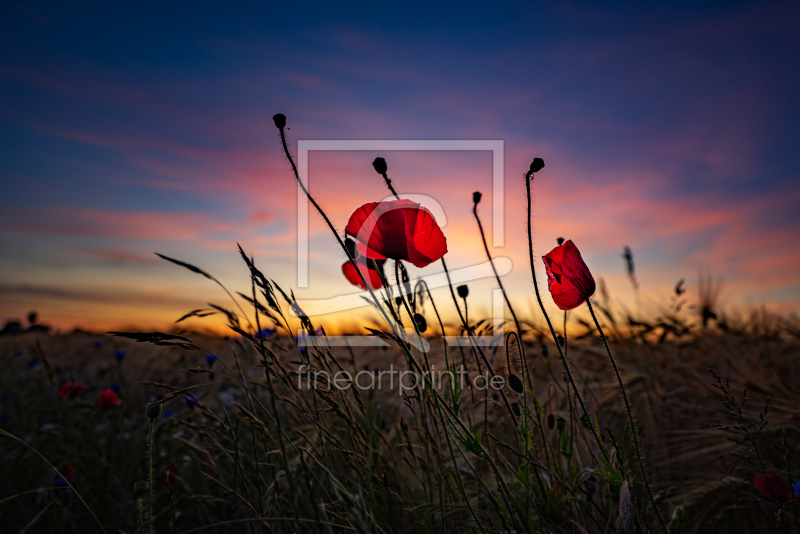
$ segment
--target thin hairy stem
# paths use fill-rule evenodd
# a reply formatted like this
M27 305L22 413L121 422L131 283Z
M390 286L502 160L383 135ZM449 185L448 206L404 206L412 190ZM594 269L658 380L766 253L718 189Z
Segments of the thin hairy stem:
M586 303L606 349L614 371L618 381L624 402L629 424L633 437L634 446L639 466L644 482L649 499L653 507L659 521L661 527L666 533L667 529L665 524L653 495L652 489L645 468L638 434L634 422L631 408L627 393L619 371L606 337L597 319L589 298Z
M569 382L573 389L584 414L589 418L589 413L584 400L577 386L562 347L558 341L556 332L543 304L536 279L532 242L531 215L531 178L533 173L529 171L526 175L527 207L527 228L529 255L530 265L535 293L539 306L545 318L565 369ZM601 441L594 424L589 426L594 438L605 460L610 460L607 452Z

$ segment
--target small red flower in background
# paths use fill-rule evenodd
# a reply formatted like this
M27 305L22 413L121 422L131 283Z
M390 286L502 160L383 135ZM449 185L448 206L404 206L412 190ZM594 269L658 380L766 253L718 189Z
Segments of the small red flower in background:
M115 391L111 389L106 389L101 392L98 398L98 402L97 404L99 409L105 411L111 410L119 405L119 400Z
M66 463L61 465L58 469L62 476L58 476L54 481L54 486L59 487L67 486L68 481L70 485L74 481L75 477L75 471L73 465L70 463Z
M789 487L782 479L774 475L768 474L766 475L759 475L754 478L753 483L758 490L768 497L782 503L787 503L791 498L791 491Z
M160 477L159 482L162 488L167 489L174 486L176 482L178 472L177 465L173 462L169 467L164 475Z
M596 287L595 282L579 251L570 239L555 248L543 258L547 273L549 289L556 304L561 310L570 310L576 308L594 294Z
M386 202L364 204L352 214L346 227L346 233L357 240L359 253L367 258L405 260L418 267L424 267L437 260L447 253L446 239L431 212L419 204L409 200L394 200Z
M59 394L62 399L71 399L76 397L85 389L84 385L75 384L71 381L67 381L61 386L59 390Z
M380 275L377 270L362 262L365 260L361 257L354 260L358 267L358 269L366 280L370 283L372 289L380 289L383 285ZM342 269L344 275L350 283L359 287L364 290L368 290L366 286L358 275L354 266L348 261L343 264Z

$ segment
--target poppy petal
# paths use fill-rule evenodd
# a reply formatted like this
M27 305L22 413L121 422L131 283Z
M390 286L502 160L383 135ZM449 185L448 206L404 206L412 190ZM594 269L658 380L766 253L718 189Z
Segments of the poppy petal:
M359 253L369 258L376 259L388 258L408 261L418 267L423 267L441 258L447 251L446 238L429 210L410 200L401 199L385 202L365 204L356 210L351 216L346 227L346 234L353 236L356 240Z
M406 229L408 240L408 261L419 268L424 267L442 258L448 251L445 237L442 231L431 212L419 205L417 209L403 209L406 220Z
M405 220L399 202L415 203L408 201L390 202L372 203L366 204L357 209L351 216L346 227L346 233L369 248L363 251L369 256L371 250L383 257L395 259L407 259L407 240L405 228ZM374 259L383 259L379 257Z
M358 269L370 284L372 289L379 289L383 286L379 273L374 269L368 267L367 265L356 260L358 267ZM349 261L343 264L342 269L344 275L350 283L364 290L368 290L366 286L358 275L356 270Z
M554 249L543 258L548 278L548 285L554 301L561 310L570 310L579 306L595 292L596 285L591 273L582 258L579 251L573 242L569 240Z
M785 503L791 499L791 489L784 483L782 479L774 475L768 474L766 475L759 475L754 478L753 482L758 490L768 497L780 502Z

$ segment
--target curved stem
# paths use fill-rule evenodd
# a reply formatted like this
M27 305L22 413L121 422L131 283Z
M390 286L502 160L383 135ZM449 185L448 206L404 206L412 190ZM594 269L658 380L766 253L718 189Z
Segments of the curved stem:
M532 242L531 217L531 191L530 187L532 172L527 172L526 177L527 203L527 230L530 265L535 292L538 303L547 323L556 346L557 347L569 381L573 389L584 414L589 417L588 411L585 403L578 389L561 345L558 341L553 325L544 307L538 287L535 271ZM604 459L609 460L609 456L600 439L594 424L590 424L590 429L596 442L601 450Z
M400 198L391 183L391 180L388 178L387 173L383 172L385 173L381 173L383 177L388 188L398 201Z
M527 363L524 345L521 341L523 334L520 323L512 306L494 264L493 259L490 253L481 221L477 213L477 203L475 203L473 209L473 213L477 222L485 251L498 284L514 320L515 325L519 338L518 346L520 351L520 359L525 366ZM532 391L533 389L532 379L528 373L528 385Z
M666 533L667 529L665 524L653 495L652 490L645 468L641 450L641 446L634 422L631 408L627 393L616 363L607 340L597 319L589 298L586 303L606 349L615 374L618 380L625 406L630 427L632 432L635 450L639 466L645 485L648 496L657 516L661 527Z

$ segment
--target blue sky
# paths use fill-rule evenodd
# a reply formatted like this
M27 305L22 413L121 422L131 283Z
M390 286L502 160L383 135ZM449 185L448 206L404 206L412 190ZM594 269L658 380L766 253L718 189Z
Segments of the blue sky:
M535 185L536 255L545 254L562 234L576 241L596 276L604 278L622 306L633 298L619 259L624 244L633 248L646 302L655 313L679 278L695 283L699 269L723 278L727 306L766 305L785 312L797 310L800 294L799 212L800 140L800 7L791 2L674 4L497 4L295 5L15 4L0 7L0 249L0 317L20 317L32 308L59 327L160 326L209 300L223 302L215 289L154 259L153 250L199 263L235 286L247 286L234 244L240 242L265 262L269 274L289 288L296 282L294 251L296 193L270 117L280 111L289 117L291 143L299 139L503 139L506 148L506 246L492 253L511 258L515 266L506 283L521 304L531 299L524 230L524 184L518 180L534 155L548 163ZM469 200L474 189L489 193L490 160L484 155L383 153L400 192L431 194L447 212L451 265L466 266L482 259ZM342 229L351 211L386 194L369 164L375 153L317 154L312 159L315 192ZM309 298L352 291L335 268L344 260L318 219L312 218L312 286L297 293Z

